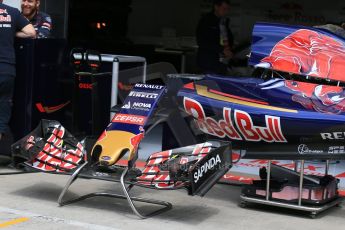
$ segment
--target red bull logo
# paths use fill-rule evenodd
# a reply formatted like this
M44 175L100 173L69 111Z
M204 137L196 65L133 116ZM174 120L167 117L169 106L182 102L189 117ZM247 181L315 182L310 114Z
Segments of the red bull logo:
M266 126L263 127L254 125L253 121L250 115L244 111L238 110L233 110L233 115L234 119L232 119L232 109L228 108L223 108L223 119L218 121L210 117L207 117L205 113L203 108L200 103L192 99L188 98L184 98L184 105L185 111L196 119L196 123L199 129L203 132L221 138L228 138L232 140L243 140L247 141L256 142L262 141L270 143L275 142L288 142L284 136L282 131L279 117L270 116L266 115L265 118Z
M141 133L135 136L130 139L130 142L134 149L137 149L141 141L144 137L144 133Z
M300 29L285 38L276 44L272 50L269 56L261 60L261 63L257 66L268 67L276 70L306 75L340 81L344 80L345 64L345 46L342 42L330 37L317 32L305 29Z

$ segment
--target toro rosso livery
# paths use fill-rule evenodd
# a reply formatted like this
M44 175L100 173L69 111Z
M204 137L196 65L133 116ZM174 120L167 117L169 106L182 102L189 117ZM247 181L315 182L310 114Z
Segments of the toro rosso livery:
M246 158L265 158L272 153L271 158L276 159L320 158L345 154L343 150L345 111L345 95L343 86L345 69L345 41L333 34L319 29L298 27L263 23L255 26L253 34L252 52L249 60L250 64L270 71L270 76L250 78L242 77L229 77L210 75L206 76L200 81L196 81L185 85L178 93L184 110L195 118L197 127L205 133L215 137L233 141L234 148L247 150ZM315 149L315 151L297 151L301 143ZM332 151L335 147L340 151Z
M269 24L262 23L255 26L253 33L253 41L251 57L248 64L260 67L269 68L290 73L338 81L344 81L345 61L345 43L343 38L335 34L320 29L297 26L293 26Z
M72 175L59 199L59 204L63 205L95 196L104 196L127 199L134 213L143 218L171 208L171 203L129 196L129 192L135 185L152 189L186 189L189 195L205 195L219 179L223 177L232 166L232 149L240 151L240 158L302 160L300 173L283 167L269 167L260 171L261 180L243 190L243 194L261 199L265 197L267 203L270 197L285 202L294 202L298 200L299 206L288 205L302 211L302 202L315 205L328 204L327 208L333 206L328 202L338 202L337 179L331 176L307 177L303 179L304 160L309 159L318 160L341 159L345 158L345 95L343 86L345 81L345 41L336 35L320 29L274 24L259 23L254 27L252 49L249 64L257 68L259 75L246 77L235 77L214 75L198 76L178 76L184 83L176 90L177 82L174 87L148 84L135 84L129 94L103 133L92 146L90 151L86 150L85 143L76 139L56 121L43 121L38 128L13 146L13 159L39 171ZM184 129L195 127L204 135L196 135L196 139L200 142L174 149L153 153L142 167L137 166L139 144L151 129L164 121L173 111L187 121L193 120L189 127L177 127ZM64 195L77 177L105 180L120 183L124 194L93 193L70 201L63 201ZM142 215L134 205L133 201L162 205L164 208L149 215ZM308 206L307 211L313 210L320 211L326 207L312 209ZM270 183L274 185L271 190Z
M182 97L184 110L196 119L196 125L201 131L214 137L227 139L233 142L235 148L248 149L252 146L256 149L261 146L265 146L273 151L277 151L273 158L297 159L299 153L294 150L288 155L284 156L276 150L282 147L290 148L302 144L313 144L339 142L344 139L344 123L345 117L342 111L341 97L342 88L337 86L319 85L291 80L275 79L267 81L255 78L225 78L218 76L206 76L204 80L186 85L178 94ZM321 146L322 152L317 155L311 154L311 158L329 157L328 149ZM295 93L302 88L306 93ZM266 154L262 153L262 158L267 158ZM261 158L258 154L254 158ZM263 142L270 145L262 145ZM248 158L254 157L249 155ZM326 90L329 90L327 95Z
M125 154L128 150L130 152L128 161L133 159L136 151L140 142L144 136L144 128L149 118L153 113L154 109L164 93L165 89L165 86L160 86L137 84L129 94L122 107L119 113L116 114L106 130L101 136L94 147L92 155L95 157L96 154L98 159L99 157L102 164L111 165L115 164L121 157L121 154Z

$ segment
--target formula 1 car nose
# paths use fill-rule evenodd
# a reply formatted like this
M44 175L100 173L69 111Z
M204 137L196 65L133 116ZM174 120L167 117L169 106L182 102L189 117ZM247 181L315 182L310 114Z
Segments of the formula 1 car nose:
M129 160L131 160L133 154L132 153L136 150L135 146L130 141L136 136L135 134L123 131L112 131L107 133L107 135L102 139L97 142L92 151L93 157L98 159L100 164L105 166L109 165L113 165L120 159L129 151Z

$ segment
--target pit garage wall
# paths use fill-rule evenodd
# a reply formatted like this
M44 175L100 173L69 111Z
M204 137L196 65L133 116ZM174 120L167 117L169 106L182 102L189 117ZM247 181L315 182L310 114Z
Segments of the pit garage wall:
M303 0L299 1L295 0L267 0L263 1L251 0L231 0L232 6L231 14L228 16L231 20L231 26L237 42L250 41L251 30L255 22L260 21L278 22L291 24L314 25L324 24L328 22L332 22L345 21L345 1L339 0L325 1ZM201 14L209 11L212 0L144 0L132 0L132 10L129 23L129 37L134 41L138 43L147 43L151 40L151 43L160 44L162 32L162 28L175 28L177 37L190 36L194 36L196 26Z
M21 0L4 0L3 3L19 9L20 9L20 4Z

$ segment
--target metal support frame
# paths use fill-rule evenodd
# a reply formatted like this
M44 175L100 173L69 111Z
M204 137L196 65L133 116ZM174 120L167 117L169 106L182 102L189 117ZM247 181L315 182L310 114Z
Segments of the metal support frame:
M340 204L343 200L343 198L338 198L324 205L320 206L303 206L295 204L292 204L274 201L262 199L255 198L242 195L240 197L242 201L242 202L246 202L260 204L284 208L287 208L296 210L310 212L312 217L314 218L317 214L327 210Z
M142 79L143 83L146 83L147 73L146 74L147 68L147 63L146 58L137 56L127 56L123 55L107 54L101 54L99 60L99 56L94 55L90 55L86 58L91 61L98 61L112 63L112 71L111 100L111 108L117 105L118 87L119 76L120 70L120 63L142 63L143 69L143 77ZM72 57L76 60L83 60L84 58L84 54L82 53L74 53ZM115 114L114 113L110 113L110 120L112 119Z
M323 205L317 206L311 206L303 205L302 201L303 199L303 192L304 172L305 160L301 160L299 167L300 169L299 173L300 177L299 184L299 191L298 200L297 204L292 204L287 202L285 203L281 201L274 201L270 199L270 189L271 167L272 162L273 161L269 160L267 166L266 190L266 195L265 199L261 198L251 197L241 194L240 199L241 197L241 202L240 207L246 207L246 203L252 203L261 204L265 205L291 209L303 211L310 212L310 215L313 219L318 214L331 208L340 205L344 198L339 197ZM329 160L326 160L325 175L328 175L329 171ZM297 160L295 163L295 170L297 173L298 165Z
M298 172L298 162L296 159L294 162L294 171L297 172Z
M117 105L118 88L119 66L119 62L117 58L114 58L113 64L112 69L113 67L112 77L111 94L111 107ZM115 114L113 113L111 113L110 116L110 120L112 119Z
M271 170L271 166L272 162L270 159L268 162L267 171L266 186L266 200L269 200L270 196L270 186Z
M70 187L76 180L80 175L81 171L89 164L86 162L78 168L71 176L67 182L65 186L58 199L59 206L64 206L94 197L108 197L127 200L134 214L138 216L139 218L144 219L154 216L169 210L172 208L172 204L168 202L138 197L131 197L129 194L130 190L135 186L131 183L127 188L125 178L129 170L127 166L121 174L120 184L124 194L123 195L119 194L103 193L98 192L94 193L87 194L73 199L67 200L63 200ZM148 214L142 214L135 205L133 201L149 204L164 206L163 208L159 209Z
M300 206L302 206L302 201L303 191L303 187L304 173L304 169L305 161L303 160L301 160L300 169L300 174L299 189L298 204Z
M111 95L111 108L118 104L118 99L117 101L118 93L118 89L119 73L120 63L122 62L141 62L143 65L143 83L147 83L146 82L147 63L145 58L136 57L132 57L135 58L131 61L130 59L131 57L129 56L123 56L129 60L121 60L121 57L119 56L114 56L113 60L112 69L112 76ZM112 119L115 114L116 113L111 112L110 115L110 120Z
M325 175L329 175L329 174L330 160L326 160L325 174Z

